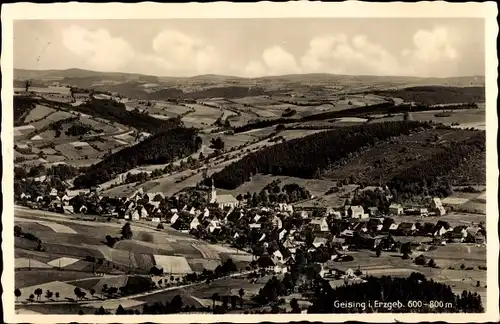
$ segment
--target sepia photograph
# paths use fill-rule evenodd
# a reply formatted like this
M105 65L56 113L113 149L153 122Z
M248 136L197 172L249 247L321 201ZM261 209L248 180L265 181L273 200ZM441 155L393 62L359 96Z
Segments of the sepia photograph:
M381 14L357 17L353 10L329 18L321 8L308 15L303 3L279 16L284 4L270 4L271 16L259 15L258 4L213 6L197 5L199 16L186 14L180 5L166 17L151 14L155 4L108 5L94 16L80 4L41 7L32 3L30 12L14 5L2 13L2 75L2 126L3 162L4 311L11 306L12 319L31 318L40 323L73 322L81 316L81 322L105 323L107 315L123 315L123 322L169 322L254 321L289 319L333 314L364 316L386 314L427 314L429 319L482 315L489 320L498 319L498 250L496 70L496 4L449 5L449 16L426 14L426 6L399 4L402 13L380 6ZM375 13L374 5L365 10Z

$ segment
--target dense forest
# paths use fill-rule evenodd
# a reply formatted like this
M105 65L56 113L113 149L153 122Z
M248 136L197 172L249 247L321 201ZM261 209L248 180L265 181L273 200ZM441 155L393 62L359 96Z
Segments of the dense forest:
M415 87L411 87L395 90L379 91L371 92L377 95L386 96L397 98L400 98L407 102L414 102L429 106L441 104L485 102L485 88L477 86L475 87L460 87L438 86L417 86Z
M39 101L31 97L25 96L14 96L13 100L14 114L14 126L19 126L23 124L25 118L31 110L35 108L38 102Z
M85 188L105 182L120 174L140 165L151 164L161 164L168 163L196 152L201 147L202 143L201 138L197 136L197 130L192 128L177 127L155 135L133 146L125 148L109 156L89 169L86 173L78 177L74 181L75 188Z
M389 122L385 123L366 124L336 129L315 134L274 145L248 155L226 167L212 176L217 187L227 189L233 189L250 180L251 176L258 173L267 174L292 176L304 178L312 178L317 175L330 164L364 147L373 145L378 141L387 139L391 137L406 134L426 128L431 128L432 124L421 122Z
M93 99L91 100L73 108L73 109L79 112L102 118L138 129L139 130L154 134L176 127L180 126L181 121L175 118L166 120L158 119L145 114L134 111L128 111L123 103L108 99Z
M446 176L453 173L459 166L468 161L470 157L482 152L486 152L486 143L485 132L481 132L476 135L464 141L456 143L452 143L442 152L422 161L416 166L405 170L391 180L388 185L398 196L394 198L402 199L421 194L444 197L451 193L451 185Z
M312 306L308 309L308 313L371 313L375 312L434 313L480 313L484 311L480 295L463 290L461 295L454 294L450 286L442 283L435 282L418 273L413 273L407 278L393 277L387 276L366 278L366 282L331 288L327 283L317 290ZM394 302L401 302L402 307L395 307L392 311L381 305L375 306L374 301L389 303ZM347 302L358 303L352 307L344 307L336 306L338 302ZM408 304L413 301L419 301L416 303Z

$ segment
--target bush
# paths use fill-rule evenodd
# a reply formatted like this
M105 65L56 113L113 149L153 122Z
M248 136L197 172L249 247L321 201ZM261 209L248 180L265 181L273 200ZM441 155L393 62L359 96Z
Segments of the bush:
M157 227L158 230L163 230L164 229L164 225L161 223L159 223Z

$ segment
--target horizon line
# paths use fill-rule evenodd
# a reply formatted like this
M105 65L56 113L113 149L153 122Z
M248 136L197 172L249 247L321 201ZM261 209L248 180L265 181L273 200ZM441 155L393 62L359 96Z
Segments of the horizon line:
M485 75L478 74L474 75L447 76L443 77L420 76L402 75L389 75L367 74L339 74L324 72L295 73L276 75L267 75L250 77L212 73L200 74L189 76L176 76L156 75L133 72L107 71L100 71L77 68L57 69L36 69L18 68L14 67L13 70L33 71L40 72L47 72L51 71L58 72L62 72L72 70L76 70L96 73L123 74L151 77L162 78L168 78L187 79L208 76L216 76L230 78L234 78L251 80L253 79L276 78L289 76L312 75L327 75L336 76L359 77L383 77L406 78L429 79L440 79L463 78L476 78L478 77L485 78Z

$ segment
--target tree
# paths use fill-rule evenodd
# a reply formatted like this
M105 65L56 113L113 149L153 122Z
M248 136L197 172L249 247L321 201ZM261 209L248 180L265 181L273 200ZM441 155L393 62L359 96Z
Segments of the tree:
M238 292L238 293L240 297L240 307L243 308L243 297L245 294L245 292L243 288L240 288Z
M423 266L424 265L428 262L427 261L424 255L419 255L419 256L415 258L414 262L415 264ZM429 262L430 264L430 261Z
M164 225L161 223L160 222L157 226L158 231L159 230L163 230L164 229Z
M115 313L117 315L123 315L127 314L127 313L121 304L120 304L117 309Z
M15 289L14 293L17 300L18 302L19 296L20 298L22 294L20 290L20 289Z
M46 299L49 300L51 297L52 299L53 294L54 293L49 290L47 290L45 294Z
M23 233L22 228L20 226L16 225L15 227L14 225L14 236L16 237L20 237Z
M432 268L435 268L437 266L434 260L435 259L430 259L428 263L428 266Z
M30 80L26 80L25 83L25 91L28 92L29 92L29 88L31 87L32 83L32 81Z
M123 238L127 239L131 239L133 235L131 228L131 226L130 222L128 222L122 227L121 231L121 234Z
M101 300L103 297L103 293L107 291L108 290L108 286L107 284L103 284L102 288L101 289Z
M478 280L476 284L476 287L480 287L480 281Z
M55 298L58 299L59 299L60 295L59 292L55 292Z
M79 287L75 287L74 290L74 294L76 295L77 299L80 299L81 297L82 292L80 288Z
M32 301L33 301L35 297L34 294L30 294L29 296L29 300Z
M37 300L39 300L41 295L43 294L43 290L40 288L36 288L38 289L35 289L34 293L37 297Z
M172 312L177 313L181 312L184 304L183 303L182 297L179 295L174 296L174 297L170 303L170 305Z
M94 288L91 288L90 291L90 293L92 297L93 299L93 297L96 292Z
M220 301L220 297L218 293L214 293L211 298L213 302L213 310L215 310L215 303L219 301Z
M80 309L78 313L78 315L84 315L84 313L82 309Z
M300 309L298 302L296 298L294 298L290 301L290 305L292 309L292 313L299 313L301 312Z

